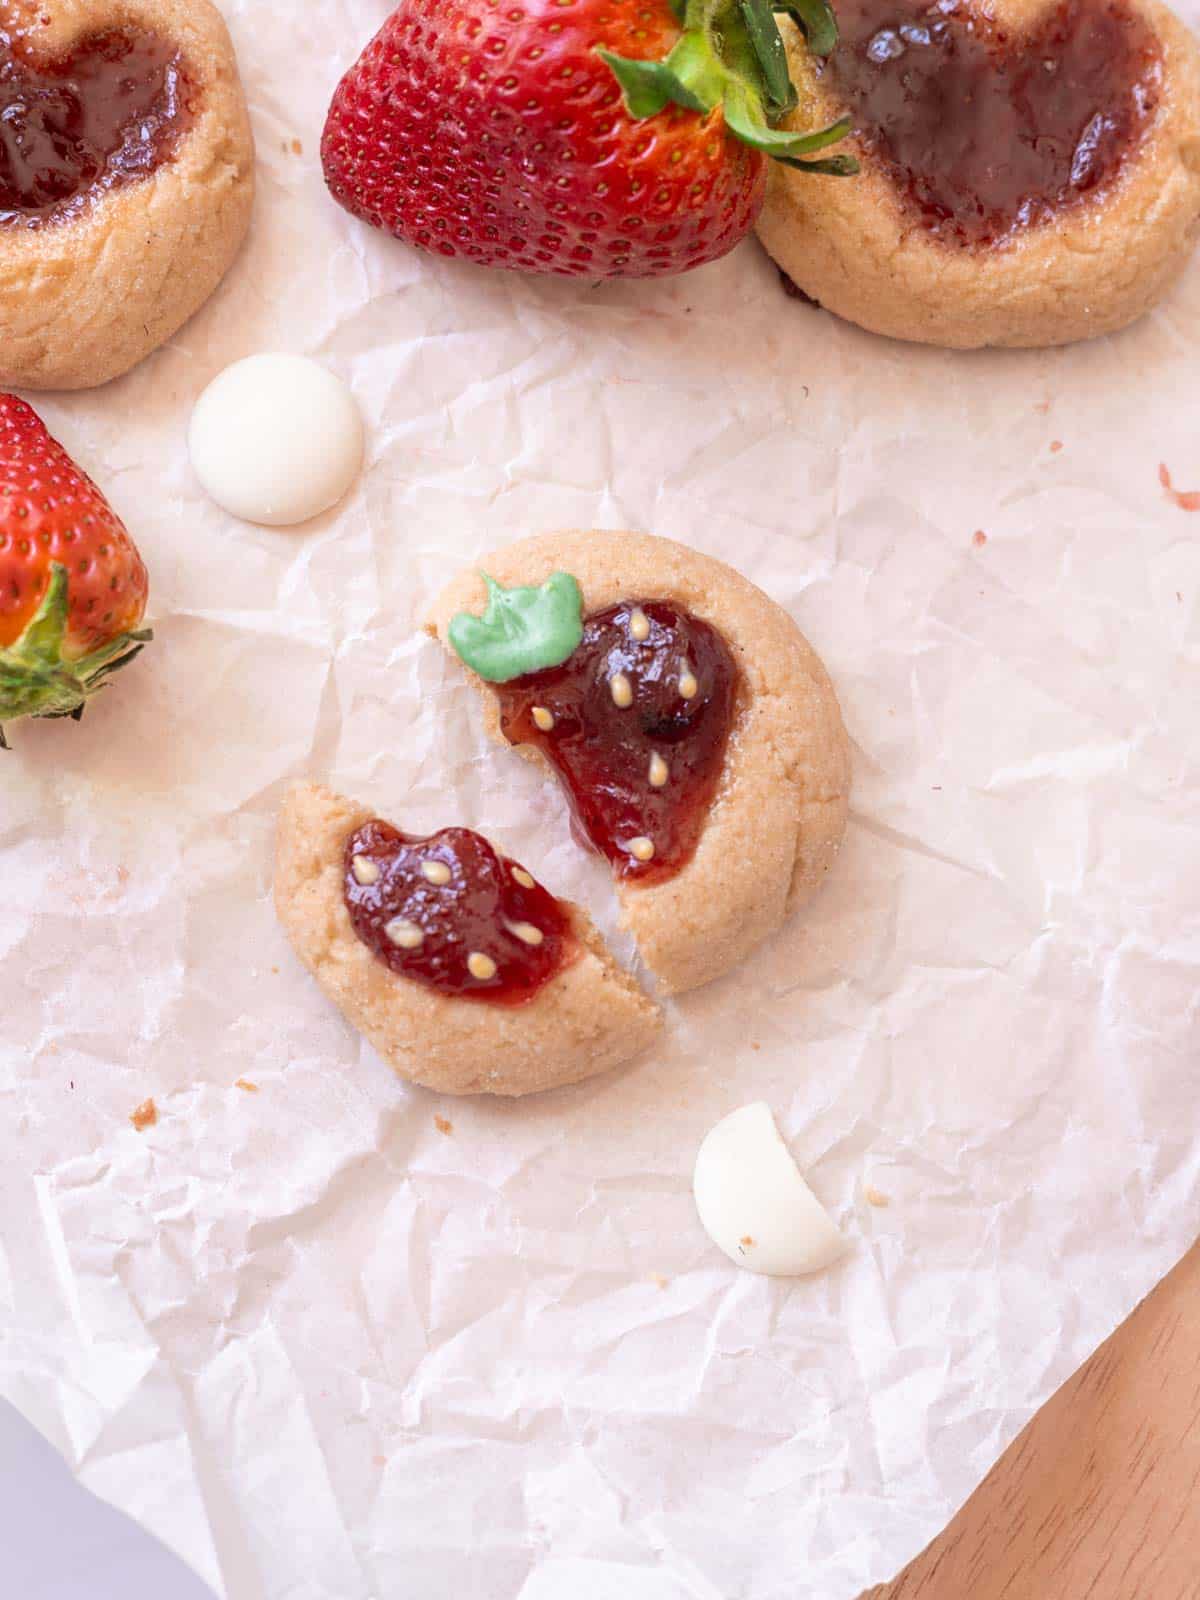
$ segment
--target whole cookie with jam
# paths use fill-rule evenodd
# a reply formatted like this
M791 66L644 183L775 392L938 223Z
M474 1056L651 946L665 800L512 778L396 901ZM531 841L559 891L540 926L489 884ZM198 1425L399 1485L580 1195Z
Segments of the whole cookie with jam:
M221 16L208 0L0 0L0 386L33 390L90 388L123 374L174 334L207 300L227 273L248 229L254 189L254 148L232 44Z
M774 167L758 229L769 254L805 296L866 329L897 338L955 348L1058 345L1119 330L1159 302L1189 258L1200 219L1200 50L1186 25L1153 0L840 0L838 47L824 64L807 54L790 23L784 28L803 118L849 116L862 173L845 183Z
M444 1093L518 1096L582 1080L631 1060L651 1044L662 1026L659 1010L612 960L584 912L552 895L523 867L471 829L447 828L428 836L412 835L360 805L316 785L299 785L285 799L278 830L275 897L278 916L297 954L331 1000L400 1076Z
M710 981L746 960L820 885L837 852L846 827L849 783L848 745L837 701L823 665L784 610L726 565L668 540L630 533L568 532L529 539L486 557L487 576L464 572L437 599L427 626L467 666L484 697L491 734L554 774L564 787L579 840L605 857L612 869L626 925L664 993L680 993Z

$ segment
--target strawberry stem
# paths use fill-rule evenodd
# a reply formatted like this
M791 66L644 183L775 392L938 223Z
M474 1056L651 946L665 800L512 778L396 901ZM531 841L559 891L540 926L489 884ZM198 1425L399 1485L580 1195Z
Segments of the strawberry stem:
M684 31L664 61L630 59L603 49L597 50L620 84L628 114L639 121L659 114L671 103L705 116L720 107L729 132L749 146L801 170L843 176L858 171L856 160L848 154L811 163L800 158L840 141L850 130L849 120L844 118L826 128L801 133L778 129L774 125L796 107L797 96L788 71L786 53L776 19L777 11L791 15L803 27L813 53L828 54L837 42L836 22L827 0L686 0L685 5L672 5Z

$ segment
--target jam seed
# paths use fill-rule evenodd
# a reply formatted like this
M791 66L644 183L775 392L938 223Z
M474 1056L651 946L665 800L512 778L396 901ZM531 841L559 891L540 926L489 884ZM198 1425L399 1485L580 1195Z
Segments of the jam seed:
M451 869L443 862L432 860L422 863L422 873L427 882L434 886L443 887L449 884L452 876Z
M535 887L535 881L531 875L524 869L515 865L512 869L512 876L517 883L529 891Z
M689 666L685 664L682 669L679 684L679 691L682 698L689 701L695 698L699 691L699 684Z
M386 926L385 933L390 942L402 949L413 950L420 948L424 941L423 931L414 923L404 918L394 918Z
M360 855L354 857L352 865L354 878L360 886L374 886L379 880L381 875L379 867L367 857Z
M544 935L541 929L528 922L509 923L509 931L523 943L531 947L539 947L544 941Z
M497 973L497 965L492 958L481 952L472 952L468 958L467 966L472 977L481 982L486 982L495 978Z
M533 720L540 731L548 733L554 729L555 721L553 713L545 707L535 706L532 711Z
M665 787L669 779L669 768L666 762L656 751L652 756L649 767L649 782L652 787L658 789Z
M632 686L628 677L623 673L617 673L610 680L610 688L613 701L617 708L622 710L630 708L633 704L634 697Z
M655 847L652 841L646 837L639 837L630 841L628 848L631 855L640 863L649 863L655 856Z
M644 642L648 639L651 631L649 619L641 608L636 608L631 614L629 626L631 635L636 642Z

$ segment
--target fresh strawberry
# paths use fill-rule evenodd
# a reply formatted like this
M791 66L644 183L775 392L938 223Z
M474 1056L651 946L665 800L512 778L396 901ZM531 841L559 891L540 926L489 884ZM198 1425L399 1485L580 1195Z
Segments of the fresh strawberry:
M701 265L727 253L751 228L763 201L768 156L826 174L854 171L850 158L804 159L845 136L848 122L805 135L774 126L797 104L774 11L788 11L804 26L812 50L827 54L837 36L826 0L560 0L404 0L336 90L323 137L323 166L333 196L354 215L420 247L486 265L593 278L661 276Z
M0 394L0 747L5 747L2 722L26 716L81 716L87 699L105 685L112 673L138 655L152 634L139 630L148 598L147 571L129 534L100 491L53 438L31 408L13 395Z

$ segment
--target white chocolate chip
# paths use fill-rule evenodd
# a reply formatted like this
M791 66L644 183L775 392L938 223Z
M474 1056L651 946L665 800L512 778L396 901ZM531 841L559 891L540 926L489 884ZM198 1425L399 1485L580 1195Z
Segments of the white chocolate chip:
M536 887L534 878L524 869L518 866L513 866L512 871L512 876L517 883L523 887L530 890Z
M492 958L481 952L472 952L468 958L467 966L471 976L477 980L483 982L492 980L497 975L497 965Z
M610 679L610 688L613 701L618 709L629 709L633 704L634 698L633 689L629 679L624 673L617 673Z
M699 691L698 681L686 663L682 669L679 681L679 691L683 699L690 701L695 698Z
M542 930L533 924L526 922L508 924L509 931L525 944L531 947L537 947L542 945L545 936Z
M669 767L661 755L656 752L651 757L649 769L649 781L651 786L655 788L664 788L669 780Z
M444 887L450 883L452 876L451 869L444 862L433 860L428 860L422 863L422 872L427 882L435 886Z
M372 861L363 855L357 855L353 858L352 867L353 874L358 884L362 886L373 886L379 881L381 874L380 868Z
M651 631L649 619L641 608L637 608L631 613L629 626L632 637L639 642L643 642L648 639Z
M652 860L655 855L655 846L649 838L643 836L631 840L628 846L629 853L639 862L646 863Z
M390 942L402 949L415 950L423 944L424 934L420 927L407 919L396 917L385 926L385 933Z
M535 706L532 710L532 717L537 728L543 732L551 732L555 725L555 717L550 710L542 706Z

